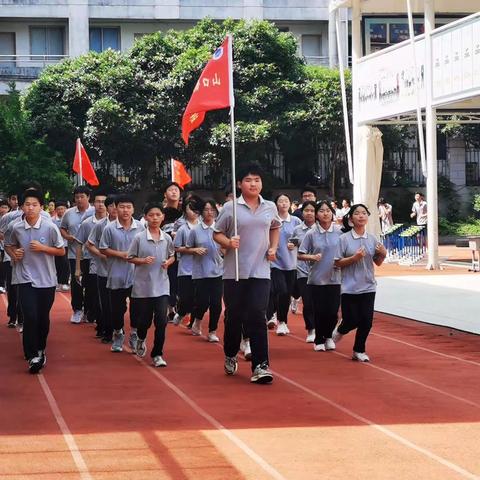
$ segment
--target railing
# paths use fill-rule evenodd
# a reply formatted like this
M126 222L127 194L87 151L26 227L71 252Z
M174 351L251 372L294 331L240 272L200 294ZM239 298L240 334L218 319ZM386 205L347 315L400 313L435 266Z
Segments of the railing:
M305 55L304 58L307 63L308 64L318 66L329 67L330 65L330 60L329 56L311 56ZM351 67L352 63L352 58L350 55L348 58L348 67Z
M64 55L41 55L17 54L15 55L0 55L0 79L36 79L44 68L49 65L57 63L69 56Z

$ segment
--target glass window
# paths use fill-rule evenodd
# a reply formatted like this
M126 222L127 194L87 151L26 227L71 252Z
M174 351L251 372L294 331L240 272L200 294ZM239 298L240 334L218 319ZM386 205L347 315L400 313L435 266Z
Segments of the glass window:
M302 52L303 56L308 57L319 57L322 55L321 42L321 35L302 35Z
M120 50L120 29L117 27L91 27L90 30L90 50L98 52L102 52L109 48L116 50Z
M14 58L15 52L15 33L5 32L0 32L0 67L15 66Z
M63 27L30 27L30 37L31 53L32 55L55 56L64 55L64 31Z
M370 41L373 43L383 43L381 44L387 43L387 25L384 23L380 23L376 24L371 24L370 27Z

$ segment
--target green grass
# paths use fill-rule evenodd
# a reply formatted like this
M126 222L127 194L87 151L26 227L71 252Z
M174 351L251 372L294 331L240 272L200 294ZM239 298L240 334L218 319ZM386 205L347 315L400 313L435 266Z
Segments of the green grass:
M463 221L451 222L444 218L439 218L439 234L442 235L463 236L467 236L480 235L480 219L476 219L472 217L469 217Z

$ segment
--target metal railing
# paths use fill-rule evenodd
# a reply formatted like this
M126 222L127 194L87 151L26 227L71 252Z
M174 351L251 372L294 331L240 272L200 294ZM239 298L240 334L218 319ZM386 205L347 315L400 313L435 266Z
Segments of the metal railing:
M0 57L0 79L16 79L20 78L25 79L36 79L44 68L49 65L56 64L69 56L65 55L42 55L24 54L6 55L2 54Z
M465 153L465 166L466 186L480 186L480 150L467 146Z

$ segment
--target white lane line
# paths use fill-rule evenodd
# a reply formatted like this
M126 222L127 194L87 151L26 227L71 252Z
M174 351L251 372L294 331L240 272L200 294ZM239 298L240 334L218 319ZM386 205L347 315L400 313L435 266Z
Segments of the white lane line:
M189 396L185 392L170 381L162 374L157 370L147 364L139 358L135 357L137 361L141 362L149 371L152 374L160 380L186 403L198 414L202 417L216 429L226 437L248 456L251 460L259 466L274 479L279 480L286 480L286 478L257 453L253 450L242 440L218 421L201 407Z
M84 460L73 436L65 420L62 415L57 403L51 391L43 374L38 374L38 379L41 387L46 397L52 412L67 445L74 461L80 474L80 478L83 480L93 480L93 479ZM5 297L3 295L2 299L6 307L8 305Z
M369 362L364 364L369 367L383 372L387 374L432 391L434 392L477 408L480 408L480 404L475 402L453 394L416 380L384 368ZM290 337L303 343L305 343L304 339L292 334L290 334L286 337ZM345 358L352 358L348 355L344 354L337 351L331 352Z
M93 480L85 461L67 424L49 387L43 374L39 374L38 377L39 382L46 397L52 412L65 440L74 461L80 474L80 478L83 480Z
M372 332L371 335L377 336L381 338L387 339L394 342L409 346L413 348L417 349L447 358L476 366L480 366L480 362L477 362L465 359L452 355L447 354L433 350L401 340L385 335L377 333Z
M377 424L370 420L335 402L303 385L277 372L272 370L274 374L285 382L316 398L360 422L365 424L379 431L385 435L407 447L417 452L422 454L466 478L473 480L479 480L479 476L440 456L414 443L400 435L392 431L387 428Z

